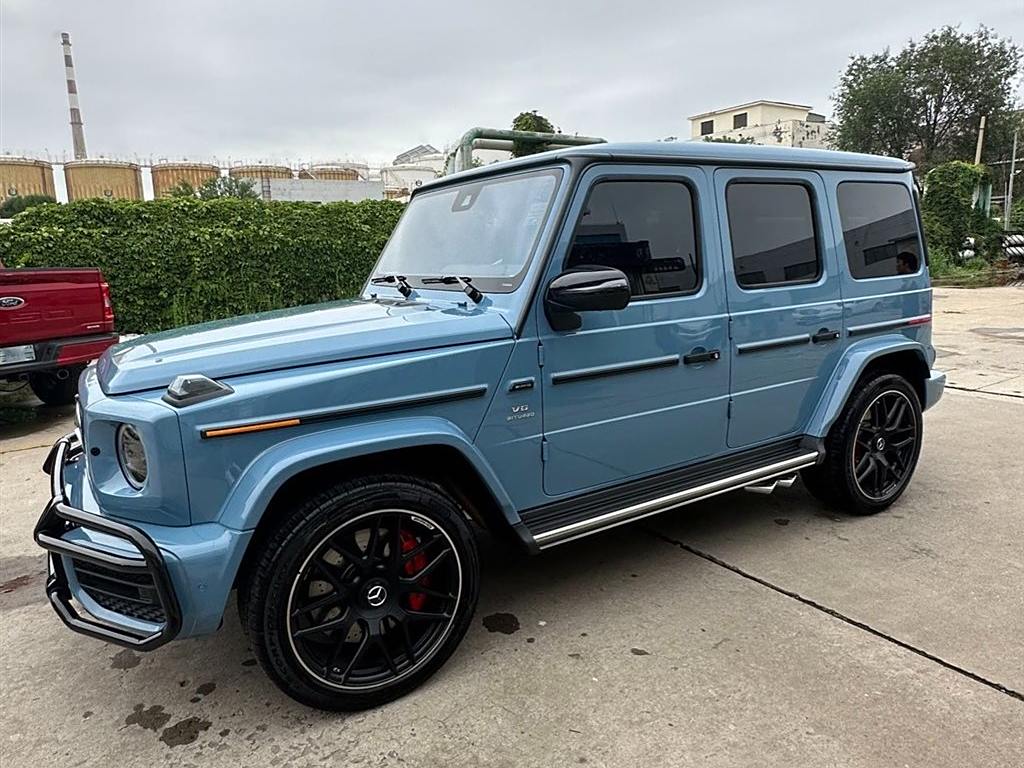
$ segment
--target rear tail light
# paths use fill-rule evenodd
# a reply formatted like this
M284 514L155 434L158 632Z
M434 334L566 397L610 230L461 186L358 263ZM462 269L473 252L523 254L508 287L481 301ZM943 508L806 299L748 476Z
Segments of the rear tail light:
M105 282L101 282L100 285L103 304L104 321L112 323L114 320L114 313L110 293L109 285Z

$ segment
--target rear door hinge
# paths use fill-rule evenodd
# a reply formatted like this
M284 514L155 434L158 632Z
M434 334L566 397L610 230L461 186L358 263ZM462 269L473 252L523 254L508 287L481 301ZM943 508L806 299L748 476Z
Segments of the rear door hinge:
M541 458L542 462L547 462L549 455L549 450L548 441L544 438L542 438L541 445Z
M537 352L538 356L538 366L543 367L545 363L545 356L544 347L542 343L538 342Z
M731 419L732 413L732 406L733 402L731 398L727 401L727 418Z

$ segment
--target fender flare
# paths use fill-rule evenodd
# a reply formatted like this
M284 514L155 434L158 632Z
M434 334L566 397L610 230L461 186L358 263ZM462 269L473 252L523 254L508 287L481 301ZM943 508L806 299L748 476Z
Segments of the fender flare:
M836 368L813 414L807 430L808 434L821 438L825 437L840 414L862 373L872 361L889 354L910 351L919 357L926 370L930 369L928 353L924 345L901 334L887 334L856 342L848 347Z
M500 510L511 526L521 526L519 515L507 493L490 466L467 435L452 422L436 417L410 417L366 424L344 426L299 436L276 444L256 457L241 474L221 508L218 520L224 526L237 530L252 530L256 528L274 496L287 480L304 471L324 464L402 448L432 446L444 446L456 449L470 462L496 501Z

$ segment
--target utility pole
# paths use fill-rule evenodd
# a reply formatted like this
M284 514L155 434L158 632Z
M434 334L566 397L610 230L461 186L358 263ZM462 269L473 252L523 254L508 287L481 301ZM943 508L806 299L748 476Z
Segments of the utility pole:
M980 121L979 133L978 136L974 164L977 165L981 163L983 143L986 124L986 116L982 115Z
M1009 230L1011 227L1011 217L1013 201L1013 194L1014 178L1017 154L1018 139L1019 129L1015 129L1012 147L1007 192L1004 204L1004 230Z

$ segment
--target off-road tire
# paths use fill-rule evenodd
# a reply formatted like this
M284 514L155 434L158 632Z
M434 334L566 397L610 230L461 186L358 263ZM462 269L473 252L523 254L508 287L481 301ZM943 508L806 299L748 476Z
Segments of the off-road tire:
M282 691L303 704L326 710L359 710L377 706L400 697L422 684L444 664L466 633L476 607L479 585L479 560L476 543L459 505L438 485L413 476L387 474L347 480L314 495L283 516L262 546L239 590L239 611L260 665ZM407 510L440 529L443 546L451 545L460 585L450 624L424 659L414 664L406 657L407 673L388 683L370 690L340 690L316 675L302 659L289 625L289 607L306 566L327 540L347 524L356 525L377 510ZM352 595L360 588L353 586Z
M870 515L886 509L901 496L909 484L919 457L923 433L922 411L919 398L913 386L904 378L896 374L882 374L860 384L852 395L824 441L825 457L821 464L802 471L802 478L807 489L820 500L827 504L857 515ZM905 400L908 405L907 422L913 425L914 443L902 475L892 488L879 496L873 496L863 490L857 480L854 470L854 459L858 436L868 408L881 397L888 397L898 402Z

